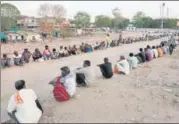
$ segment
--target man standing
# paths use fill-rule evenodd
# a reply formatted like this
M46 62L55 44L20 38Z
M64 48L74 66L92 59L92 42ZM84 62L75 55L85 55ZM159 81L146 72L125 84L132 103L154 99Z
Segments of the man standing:
M25 82L24 80L19 80L15 82L15 87L17 91L11 97L9 101L8 108L7 107L8 114L11 118L12 119L17 123L38 123L42 115L43 111L43 110L40 103L39 102L36 93L31 89L26 89Z
M110 47L111 40L109 34L108 33L106 39L105 39L107 44L107 48Z

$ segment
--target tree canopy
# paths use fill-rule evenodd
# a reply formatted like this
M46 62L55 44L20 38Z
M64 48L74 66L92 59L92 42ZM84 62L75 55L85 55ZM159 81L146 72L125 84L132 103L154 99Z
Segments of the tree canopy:
M112 21L113 20L109 17L104 15L99 15L95 17L95 25L98 27L111 27Z
M161 26L161 19L153 19L150 17L145 15L143 12L140 11L136 13L133 17L133 25L138 28L160 28ZM168 19L164 19L164 28L175 28L177 24L177 22L179 19L175 19L169 18Z
M10 29L11 28L16 27L17 23L17 20L20 15L20 12L17 7L11 4L7 3L3 3L1 6L1 31L6 31Z
M91 19L89 14L86 12L78 12L74 17L74 21L75 25L79 28L85 28L90 26L90 19Z

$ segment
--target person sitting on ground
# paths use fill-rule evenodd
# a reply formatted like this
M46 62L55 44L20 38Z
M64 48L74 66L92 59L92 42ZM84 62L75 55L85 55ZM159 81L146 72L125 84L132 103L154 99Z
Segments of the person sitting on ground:
M38 123L43 113L43 110L41 105L35 92L31 89L26 89L25 81L23 80L19 80L15 82L15 87L17 91L12 95L9 101L7 110L10 117L12 119L17 123Z
M72 53L72 47L69 45L67 49L68 51L68 53L71 57Z
M85 43L84 45L83 41L80 47L81 52L84 53L85 51Z
M112 64L110 63L108 58L104 58L104 63L99 65L98 65L104 78L108 79L112 77L113 75L113 73Z
M26 48L26 50L25 48L22 54L22 58L25 63L29 63L31 55L30 51Z
M69 67L65 66L61 68L61 76L58 77L53 80L48 84L50 84L54 86L54 91L53 89L54 96L57 101L66 101L73 97L75 95L76 91L76 79L75 81L76 77L75 74L71 72L70 71Z
M154 47L153 45L152 50L153 48L154 58L158 58L158 52L155 46Z
M167 48L164 43L162 43L161 48L164 54L167 54L168 53Z
M76 54L81 54L82 52L80 46L78 47L77 48Z
M125 56L121 55L120 58L120 59L115 66L114 72L116 73L128 75L130 71L129 63L128 62L126 58L125 60Z
M173 54L174 46L173 44L170 44L169 49L169 54L172 55Z
M67 47L64 47L64 57L66 57L70 55Z
M77 53L77 49L76 45L74 45L71 50L72 55L76 55Z
M158 56L158 57L162 57L163 56L163 52L161 48L161 46L157 46Z
M52 53L52 59L58 59L59 57L59 53L55 50L57 49L53 48Z
M144 51L143 52L143 48L140 48L139 50L140 52L138 54L142 60L142 62L143 64L146 60L146 55Z
M148 52L149 51L150 51L152 59L154 58L154 55L153 50L150 45L147 45Z
M92 52L93 52L93 50L92 46L86 43L85 46L85 53Z
M110 47L115 47L116 45L116 41L114 40L112 40L110 44Z
M98 50L100 46L98 42L96 42L94 46L94 50Z
M128 60L130 68L130 70L137 68L138 62L139 62L137 58L135 57L133 53L130 53L129 56Z
M47 44L45 47L45 51L44 49L43 54L44 60L48 60L51 59L52 54L50 50L49 51L49 46Z
M14 65L18 66L22 66L23 64L23 60L21 55L16 51L14 51L14 57L13 55Z
M139 64L143 63L142 58L137 54L135 54L135 56L138 60L138 64Z
M75 70L76 74L76 81L78 85L79 86L86 86L90 84L88 83L91 83L94 77L94 72L91 66L91 62L89 60L85 60L83 63L83 67L82 68L78 68Z
M36 61L40 61L38 60L42 59L42 54L39 50L37 47L32 55L33 60Z
M10 61L11 59L7 57L7 54L3 54L3 57L1 59L1 67L3 68L10 67Z
M60 46L59 55L59 57L64 57L65 55L64 56L64 51L63 46Z
M146 48L144 49L145 51L146 57L146 61L151 61L152 59L152 55L150 50Z

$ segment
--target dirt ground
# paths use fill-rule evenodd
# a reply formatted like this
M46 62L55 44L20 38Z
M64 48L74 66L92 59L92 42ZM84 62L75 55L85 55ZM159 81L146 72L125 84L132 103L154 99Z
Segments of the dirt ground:
M175 55L171 56L167 55L140 66L131 72L128 76L116 75L111 79L107 80L102 79L99 69L96 65L103 62L103 57L108 57L113 64L116 62L121 54L128 55L129 52L138 52L139 47L144 47L149 44L154 45L159 44L160 40L154 40L156 41L134 43L121 46L114 48L110 48L106 50L98 51L92 53L73 56L67 58L63 58L59 60L52 60L39 63L31 63L27 64L23 67L14 67L1 70L1 121L5 121L8 117L6 113L7 104L10 97L14 92L14 82L19 79L24 79L28 88L33 88L39 97L44 109L44 114L40 122L54 123L57 122L97 122L179 122L179 76L178 78L179 70L179 54L179 50L175 51ZM80 66L85 59L90 59L95 70L96 80L91 84L89 88L77 88L77 92L76 97L66 102L61 103L54 100L52 92L52 86L47 85L49 81L60 74L60 67L65 65L69 66L71 70ZM93 36L92 38L87 40L94 40ZM33 44L29 44L32 46L37 47ZM41 44L42 48L45 46Z

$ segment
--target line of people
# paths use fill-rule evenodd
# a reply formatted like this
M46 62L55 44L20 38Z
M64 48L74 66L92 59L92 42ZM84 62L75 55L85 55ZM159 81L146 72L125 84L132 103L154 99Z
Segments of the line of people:
M43 109L41 105L35 92L31 89L26 89L25 81L23 80L19 80L15 82L15 87L17 91L12 95L9 101L8 108L7 107L8 115L17 123L38 123L43 113ZM104 63L97 65L100 68L102 76L106 79L108 79L112 78L114 73L127 75L129 74L131 70L136 69L138 65L139 64L152 61L152 59L155 59L163 56L166 54L170 54L171 56L175 47L173 44L167 45L166 46L163 42L162 44L155 46L150 47L152 46L147 45L147 47L143 49L144 48L139 48L139 53L135 54L133 53L129 53L129 57L127 58L123 55L121 55L119 61L115 62L114 69L113 68L111 61L110 63L108 58L104 58ZM53 92L53 94L56 100L59 101L66 101L74 97L76 93L76 88L77 86L82 87L86 87L88 86L94 81L95 77L93 68L92 68L90 60L85 60L83 63L83 67L77 68L75 70L71 71L68 66L65 66L61 68L61 76L57 77L48 83L54 87Z
M119 44L125 44L137 42L145 40L146 39L142 37L134 38L135 39L130 38L126 38L122 39L122 37L120 34L119 40L111 40L109 34L107 34L107 36L104 41L100 42L101 43L96 42L96 44L92 45L91 45L87 43L83 43L78 47L75 45L67 47L65 46L60 46L59 50L58 50L55 48L51 49L53 50L51 51L48 45L46 45L43 52L42 52L37 48L35 49L33 53L31 53L26 47L23 51L23 52L14 51L13 56L13 58L10 58L6 55L8 54L3 54L2 58L1 59L1 68L5 68L10 67L13 65L18 66L22 66L26 63L28 63L32 60L31 59L35 62L36 61L42 62L41 61L53 59L58 59L63 57L67 57L73 55L77 55L83 53L87 53L92 52L95 50L101 50L111 47L119 46ZM151 40L157 39L161 37L164 37L164 35L161 36L153 37Z

